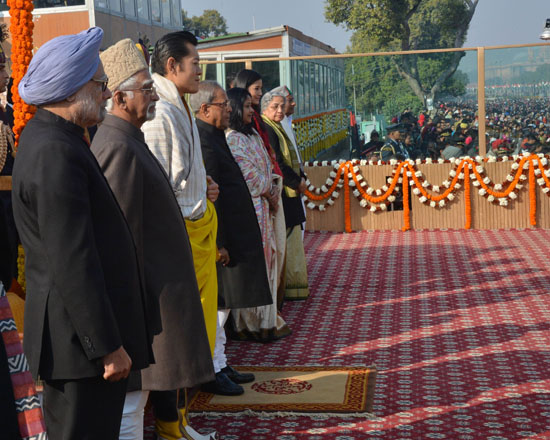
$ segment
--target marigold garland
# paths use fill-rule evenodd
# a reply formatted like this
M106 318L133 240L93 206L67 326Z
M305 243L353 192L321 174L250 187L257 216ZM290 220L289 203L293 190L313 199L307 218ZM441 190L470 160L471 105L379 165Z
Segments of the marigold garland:
M8 0L9 11L10 15L10 31L12 39L12 47L11 52L13 84L12 89L14 116L14 123L13 130L17 146L20 135L25 125L33 116L36 110L34 106L27 105L20 97L18 91L18 85L25 74L32 57L33 43L33 33L34 25L32 12L34 8L32 0Z
M490 196L497 198L503 198L508 196L516 187L520 179L523 172L523 165L530 159L527 157L523 157L519 163L519 167L514 178L506 190L502 191L493 191L489 186L488 181L487 183L488 178L484 178L480 175L482 174L478 168L474 166L473 170L476 177L477 181L482 188ZM483 193L479 195L485 195Z
M321 201L326 199L330 197L336 188L338 184L341 175L344 170L347 166L347 163L342 163L338 168L337 174L335 177L334 182L327 191L327 192L322 195L317 195L310 191L306 190L305 194L308 199L316 201ZM308 188L311 186L309 180L307 182Z
M510 173L502 184L494 184L485 173L485 168L480 164L487 162L508 161L508 157L500 160L479 157L474 160L469 158L446 161L444 163L454 163L455 167L450 172L451 180L445 180L442 185L447 189L440 194L440 187L430 184L420 171L415 169L415 162L410 160L402 162L395 162L393 177L388 178L389 187L385 185L378 189L370 187L360 172L357 164L366 165L364 161L333 162L334 170L321 188L316 188L308 181L308 189L303 197L309 209L327 210L324 204L318 205L312 202L328 200L326 204L333 205L338 194L335 189L344 186L345 224L346 233L351 231L350 187L354 187L353 194L360 202L360 206L374 212L387 210L387 206L395 200L394 193L399 190L398 184L402 182L403 196L404 231L410 229L410 212L409 207L410 187L421 203L429 203L429 207L438 208L446 207L446 201L455 200L454 192L462 187L460 181L464 181L465 199L465 229L471 229L471 185L481 188L477 192L491 203L507 207L509 201L517 200L517 191L523 188L523 181L529 180L530 214L531 225L536 226L536 183L546 195L550 197L550 162L546 156L532 154L526 154L513 159L512 169L516 173Z
M344 193L345 197L344 201L345 209L345 231L349 233L352 232L351 225L350 199L349 194L350 190L349 189L349 183L348 170L349 166L344 169Z
M404 167L404 163L400 163L397 168L397 170L394 174L389 188L384 186L382 189L383 191L385 187L385 193L377 197L373 197L368 194L363 188L362 182L365 182L361 176L355 171L355 167L352 167L352 178L356 185L358 190L366 201L376 204L381 203L385 201L392 196L395 190L398 183L399 177L401 173L401 169Z
M14 114L14 125L12 130L15 138L15 148L17 148L19 138L22 131L27 122L32 118L36 110L35 107L27 105L21 98L18 91L18 85L25 74L32 57L33 43L33 32L34 26L32 13L34 6L32 0L8 0L7 4L9 8L10 20L10 30L12 42L11 53L13 86L11 90ZM26 292L26 285L24 265L25 257L22 246L19 246L17 263L18 267L18 281L22 289Z
M409 180L406 172L403 178L403 207L404 221L404 225L401 231L406 231L410 230L410 220L409 197Z
M536 197L535 174L535 169L533 161L530 161L529 166L529 188L530 210L530 224L534 226L536 225Z
M465 225L465 229L471 229L471 193L470 188L471 190L470 183L470 166L466 166L464 170L465 178L464 184L465 188L464 187L465 193L465 216L466 220Z

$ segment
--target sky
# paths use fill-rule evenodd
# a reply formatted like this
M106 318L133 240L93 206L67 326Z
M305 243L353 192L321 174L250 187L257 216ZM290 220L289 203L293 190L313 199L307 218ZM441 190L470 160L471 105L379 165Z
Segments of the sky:
M201 15L204 9L217 9L226 20L229 32L246 32L254 29L262 29L283 25L288 25L335 48L340 52L345 52L351 33L342 28L326 22L324 15L324 0L182 0L182 6L190 16ZM465 47L538 43L543 41L538 38L544 27L546 18L550 18L550 0L480 0L471 24Z

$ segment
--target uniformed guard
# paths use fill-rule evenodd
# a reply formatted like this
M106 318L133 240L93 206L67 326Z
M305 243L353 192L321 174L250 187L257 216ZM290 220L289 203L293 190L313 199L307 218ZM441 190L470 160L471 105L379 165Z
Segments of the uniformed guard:
M401 142L401 134L402 128L401 124L395 124L388 127L387 130L386 143L382 147L379 152L379 156L382 161L388 161L393 158L395 159L402 160L409 159L410 157L408 151L404 147Z

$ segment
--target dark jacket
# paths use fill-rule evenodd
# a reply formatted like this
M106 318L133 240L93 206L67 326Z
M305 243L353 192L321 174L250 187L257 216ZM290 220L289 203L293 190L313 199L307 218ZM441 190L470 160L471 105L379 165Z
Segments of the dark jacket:
M297 190L302 178L302 176L294 171L290 166L285 163L281 151L279 139L273 128L267 125L266 126L270 144L276 155L277 161L283 173L283 184L295 190ZM283 189L282 195L282 199L286 225L287 228L302 224L305 220L305 216L300 194L296 197L288 197Z
M102 357L123 346L132 360L132 369L145 369L153 359L151 345L153 334L148 327L144 304L148 302L141 281L134 243L127 223L95 159L83 137L83 128L40 108L23 131L14 168L12 190L14 215L26 256L26 278L27 290L25 310L24 349L34 378L39 374L44 379L75 379L102 375L104 371Z
M0 232L2 235L2 240L0 244L0 277L7 291L11 287L12 279L17 276L18 235L13 217L11 190L0 191ZM14 157L10 142L8 141L6 159L4 165L0 164L0 176L11 176L14 163ZM11 127L7 113L3 111L0 106L0 121ZM11 122L14 122L12 117Z
M143 132L131 124L113 115L108 115L96 133L91 147L130 226L135 241L141 267L145 277L146 291L154 297L157 308L159 300L162 323L162 333L154 338L153 349L156 363L141 372L141 388L148 390L170 390L198 385L214 379L213 366L201 302L194 269L192 253L185 222L169 181L162 167L146 145Z
M272 300L267 273L260 229L251 196L239 166L233 157L227 144L224 132L209 124L197 119L197 126L199 131L203 158L207 172L219 186L220 193L215 205L218 218L218 231L217 240L218 248L224 248L229 252L230 262L226 267L219 265L219 308L244 308L272 304Z
M381 148L379 153L380 159L387 162L391 159L404 160L409 158L409 155L407 151L404 147L402 143L393 139L388 137L386 142Z

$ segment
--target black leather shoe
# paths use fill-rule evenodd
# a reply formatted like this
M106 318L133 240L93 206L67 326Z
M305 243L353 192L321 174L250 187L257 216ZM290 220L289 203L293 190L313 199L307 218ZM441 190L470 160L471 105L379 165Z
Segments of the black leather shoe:
M232 381L237 384L241 384L253 382L255 378L254 374L250 373L241 373L237 371L228 365L220 371L225 374Z
M227 375L220 371L221 372L216 373L216 380L202 385L201 389L206 392L214 394L229 396L233 396L240 395L244 393L244 388L232 381Z

